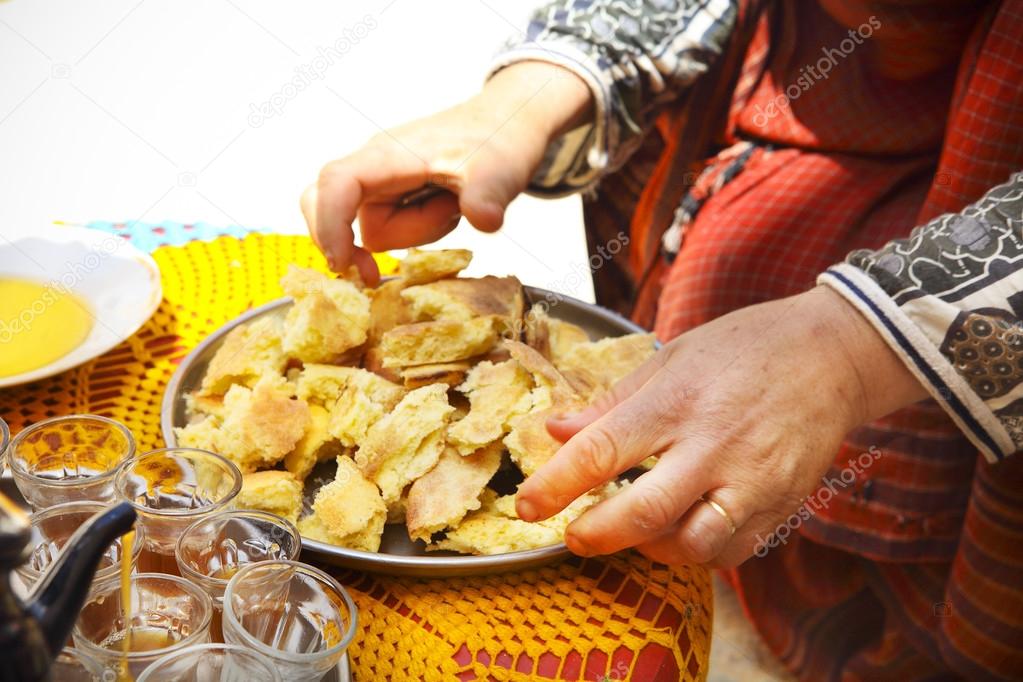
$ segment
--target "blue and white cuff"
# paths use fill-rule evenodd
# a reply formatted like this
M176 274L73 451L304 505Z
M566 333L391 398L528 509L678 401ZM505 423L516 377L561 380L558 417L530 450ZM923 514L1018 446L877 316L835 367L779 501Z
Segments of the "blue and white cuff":
M995 462L1015 452L1017 448L1005 427L990 408L971 388L966 380L959 374L933 341L913 319L889 297L875 281L860 269L847 263L834 265L819 276L817 282L830 287L857 308L881 335L914 375L950 416L961 430L989 461Z

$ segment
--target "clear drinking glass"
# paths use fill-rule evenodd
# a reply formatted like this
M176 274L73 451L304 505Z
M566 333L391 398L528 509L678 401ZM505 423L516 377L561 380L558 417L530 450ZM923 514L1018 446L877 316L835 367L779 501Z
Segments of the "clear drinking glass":
M120 584L90 596L81 611L72 633L75 647L94 660L93 673L104 680L134 679L148 666L165 655L195 644L208 643L213 607L210 597L199 587L180 577L151 573L132 575L129 582L130 597L129 620L125 618Z
M8 460L16 485L25 499L34 509L39 510L64 502L77 501L111 502L115 500L114 479L120 464L135 454L135 440L127 427L113 420L95 415L72 415L43 420L21 431L9 445Z
M244 566L232 577L225 591L223 625L225 641L253 649L271 659L284 678L292 682L314 682L337 666L354 636L357 622L356 608L350 596L334 578L316 568L294 561L267 561Z
M202 587L213 599L215 610L211 633L214 640L221 639L221 617L224 591L230 578L244 565L267 560L297 560L301 550L301 536L293 524L278 515L256 510L229 510L209 515L194 522L179 537L176 548L175 557L181 575Z
M15 580L20 580L26 594L42 577L77 530L94 516L107 510L108 506L97 502L71 502L60 504L30 515L33 551L26 562L15 568ZM118 538L110 545L102 556L92 583L91 592L104 591L120 582L121 559L123 555L122 538ZM145 532L140 527L136 532L129 559L134 570L140 553Z
M6 457L5 457L10 438L10 432L7 423L0 417L0 474L2 474L6 465Z
M281 682L282 678L271 661L258 652L242 646L223 644L201 644L179 650L162 657L145 669L135 682Z
M133 505L139 514L139 523L145 530L146 542L140 563L141 569L176 574L178 570L174 555L177 540L188 526L197 520L215 512L229 508L241 488L242 476L238 468L229 460L220 455L203 450L186 448L167 448L144 453L124 462L116 477L116 488L120 497Z
M97 669L98 663L82 651L71 647L64 647L54 660L50 668L50 678L55 682L94 682L100 679L92 672Z

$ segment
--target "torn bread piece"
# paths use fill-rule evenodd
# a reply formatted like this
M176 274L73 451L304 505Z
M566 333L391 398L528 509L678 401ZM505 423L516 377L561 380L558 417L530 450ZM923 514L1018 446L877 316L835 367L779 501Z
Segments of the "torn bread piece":
M577 345L590 342L589 336L585 330L576 325L557 318L550 317L546 312L543 304L537 303L532 308L525 316L525 343L556 365Z
M407 392L403 388L365 369L312 364L306 366L297 381L296 390L299 397L324 406L330 414L328 433L346 448L356 447L365 438L369 428L391 410Z
M600 489L582 495L553 517L539 522L526 522L519 519L515 509L515 495L498 496L492 492L483 496L483 503L480 509L467 515L457 527L448 531L445 538L427 549L446 550L472 554L488 555L546 547L563 541L565 531L569 524L584 512L617 490L613 483Z
M576 402L580 399L577 392L561 372L548 360L541 355L538 351L523 343L515 341L506 341L502 344L507 348L513 358L527 371L533 376L536 386L533 392L533 410L547 409L555 404L562 405Z
M408 493L406 522L410 537L428 542L433 533L457 525L468 511L480 508L480 494L500 466L503 447L498 442L463 457L455 448L447 447L434 467L413 483Z
M333 459L341 454L344 448L336 438L331 435L329 430L330 414L323 406L315 404L309 404L309 423L305 432L301 439L296 443L295 448L284 457L284 467L299 480L304 480L317 463Z
M413 319L418 321L435 320L446 320L467 321L477 317L494 316L507 328L518 329L523 314L524 298L521 284L517 278L488 276L480 278L445 279L421 285L408 287L401 292L401 296L409 305Z
M267 470L243 474L242 488L234 501L234 507L240 509L255 509L275 514L295 523L302 508L303 487L299 479L287 471Z
M430 470L436 463L444 447L447 422L454 408L449 405L446 385L432 384L409 392L390 413L372 425L356 453L355 460L363 474L378 485L385 503L389 506L397 502L406 486Z
M415 323L396 327L383 335L380 345L382 367L387 368L445 363L463 360L491 351L498 339L495 317L479 317L465 322L442 320Z
M375 346L386 332L395 327L413 322L411 312L407 303L400 294L406 285L406 281L399 279L391 279L383 282L375 289L369 291L371 303L371 320L368 338L370 346Z
M284 320L283 349L286 355L308 363L336 362L366 341L370 324L370 300L353 282L328 277L316 271L291 265L281 281L284 291L295 299Z
M240 385L231 386L224 400L224 417L222 421L213 417L178 430L179 444L188 447L197 447L217 452L232 460L244 473L274 465L293 449L305 432L310 420L308 406L304 401L293 399L291 386L283 377L268 375L258 381L251 390Z
M502 440L513 462L526 477L530 476L556 453L562 444L549 433L546 427L547 419L565 410L548 408L523 415L512 419L510 433Z
M576 344L559 357L556 364L566 377L586 398L591 400L606 391L641 365L656 352L654 334L631 334L623 336L607 338L591 342Z
M468 266L472 258L472 252L464 249L430 250L423 250L415 248L410 248L405 258L401 260L399 267L399 274L407 284L419 284L455 276L461 271Z
M235 383L251 388L263 375L282 373L287 361L282 346L282 329L280 317L269 315L250 323L238 326L226 335L222 344L211 359L193 404L201 411L214 413L204 408L197 400L214 396L222 396Z
M290 384L281 376L266 376L258 381L251 390L238 386L232 387L225 397L225 416L221 426L220 453L230 458L245 472L275 464L291 451L304 434L310 420L308 407L304 401L293 399Z
M312 505L313 514L299 521L299 529L304 534L310 530L310 537L341 546L373 552L378 551L387 513L386 506L376 486L365 478L350 457L341 455L337 460L337 472L334 480L319 489Z
M448 428L448 441L463 455L471 454L480 448L500 439L509 431L511 419L530 410L533 403L532 393L534 386L533 379L517 360L513 359L496 364L486 361L478 363L469 373L464 383L458 386L458 391L466 395L470 402L470 410L466 416L453 424Z
M407 367L399 371L405 387L412 389L435 383L442 383L452 387L459 385L465 380L466 376L472 365L470 361L456 361L458 362L442 363Z

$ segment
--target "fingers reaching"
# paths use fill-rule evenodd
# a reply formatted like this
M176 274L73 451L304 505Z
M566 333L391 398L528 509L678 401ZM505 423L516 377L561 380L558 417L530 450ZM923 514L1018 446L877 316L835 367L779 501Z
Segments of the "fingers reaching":
M365 202L359 212L359 222L363 244L369 249L376 251L407 248L438 240L454 228L459 214L458 196L445 192L420 205L399 208L394 199Z
M737 529L742 527L748 520L744 505L731 490L719 489L699 497L678 523L674 524L662 535L638 545L638 550L653 560L668 564L711 564L735 542Z
M398 146L377 144L368 146L346 158L329 163L322 169L314 192L308 191L303 199L303 209L314 240L325 254L332 269L339 272L354 263L361 268L369 263L366 258L357 256L352 226L361 205L379 196L396 196L421 186L426 182L428 170L421 160ZM315 210L311 217L307 204L315 202Z
M568 527L565 537L566 544L574 553L582 555L605 554L656 540L677 522L698 499L705 486L699 471L693 468L690 459L666 454L652 470L643 475L623 491L587 511Z
M670 445L669 430L679 417L670 401L664 399L665 393L645 384L641 389L571 437L555 455L521 485L517 497L517 511L523 519L531 521L546 518L560 511L578 496L608 481L650 455L659 453Z
M616 406L633 395L645 385L663 364L664 360L661 353L657 353L620 381L607 392L603 394L592 404L580 412L558 416L548 420L547 427L552 436L563 442L567 441L581 430L595 421Z

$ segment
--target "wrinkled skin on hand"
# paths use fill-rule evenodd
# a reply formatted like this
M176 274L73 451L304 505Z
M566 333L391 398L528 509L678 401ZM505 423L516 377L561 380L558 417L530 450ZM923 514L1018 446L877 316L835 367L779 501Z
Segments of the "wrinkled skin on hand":
M517 504L520 516L533 521L555 514L578 495L605 482L652 455L659 457L655 467L618 495L593 507L568 527L565 543L579 555L607 554L632 546L658 562L733 567L753 555L758 537L767 539L820 483L845 435L859 424L925 397L925 392L868 323L847 302L831 290L821 287L806 293L736 311L676 338L588 410L548 422L549 432L566 443L555 456L519 487ZM700 496L712 499L728 514L737 529L733 536L728 521Z

